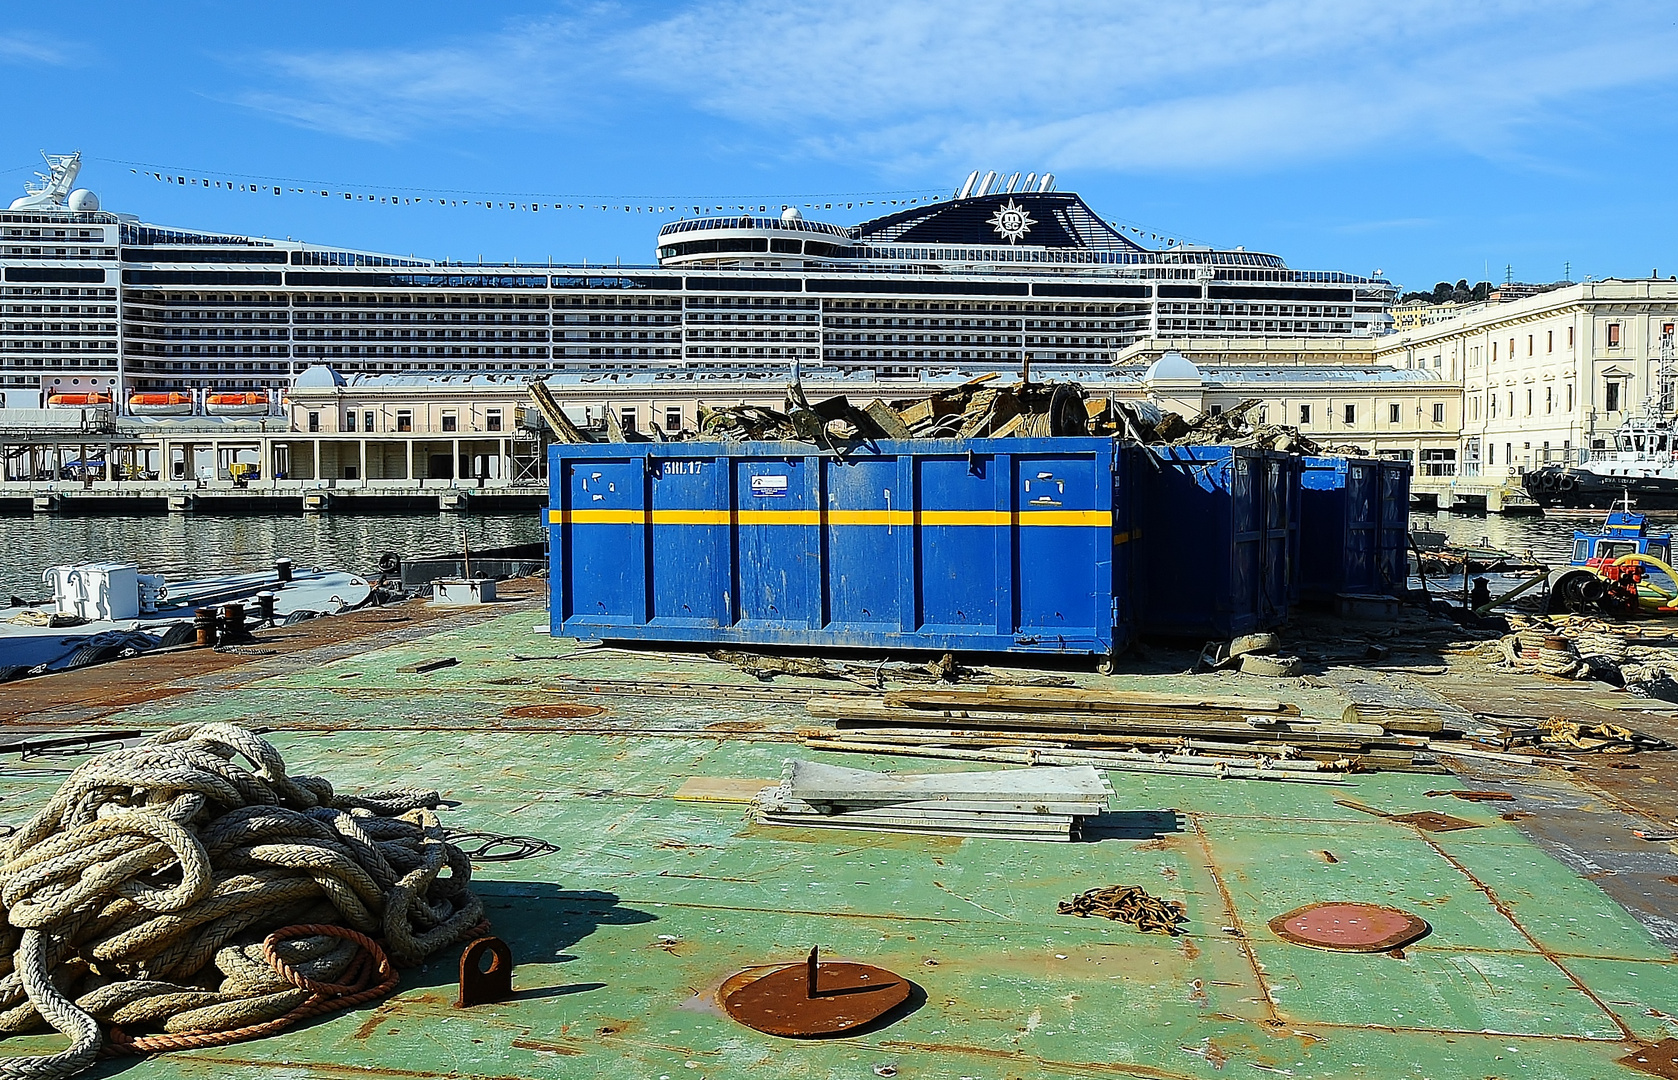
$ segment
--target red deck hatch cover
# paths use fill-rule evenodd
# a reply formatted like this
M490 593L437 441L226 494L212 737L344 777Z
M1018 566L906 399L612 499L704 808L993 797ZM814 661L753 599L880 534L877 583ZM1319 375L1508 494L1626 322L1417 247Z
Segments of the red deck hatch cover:
M1306 946L1337 951L1378 952L1400 947L1416 940L1429 932L1430 927L1423 919L1398 909L1365 903L1345 902L1330 902L1305 906L1270 920L1270 928L1283 939Z

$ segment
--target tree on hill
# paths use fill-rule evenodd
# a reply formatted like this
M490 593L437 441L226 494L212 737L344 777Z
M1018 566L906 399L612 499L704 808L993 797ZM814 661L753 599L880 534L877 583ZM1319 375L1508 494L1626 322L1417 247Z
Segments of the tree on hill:
M1430 291L1414 291L1403 294L1400 299L1400 303L1418 302L1440 304L1453 301L1460 304L1477 303L1486 300L1493 287L1490 282L1482 281L1470 288L1466 279L1460 279L1454 285L1448 282L1439 282Z

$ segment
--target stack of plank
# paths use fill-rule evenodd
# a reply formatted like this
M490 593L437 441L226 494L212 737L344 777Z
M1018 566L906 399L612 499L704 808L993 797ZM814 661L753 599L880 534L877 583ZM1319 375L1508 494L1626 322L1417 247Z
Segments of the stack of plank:
M787 761L781 784L760 791L755 802L757 818L767 824L1010 839L1068 841L1077 838L1082 820L1105 812L1113 790L1107 780L1090 766L934 774L893 774L801 761Z
M1381 724L1360 720L1352 707L1336 717L1306 718L1295 705L1254 697L1204 696L1048 687L992 686L979 689L929 687L896 691L866 701L814 699L806 706L812 715L835 722L835 728L807 733L807 745L820 749L1026 764L1089 765L1106 769L1332 783L1334 773L1362 769L1438 770L1423 738L1391 732Z

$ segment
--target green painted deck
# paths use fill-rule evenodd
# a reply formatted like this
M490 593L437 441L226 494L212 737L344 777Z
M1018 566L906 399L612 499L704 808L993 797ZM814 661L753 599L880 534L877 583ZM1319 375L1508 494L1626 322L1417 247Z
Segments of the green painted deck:
M461 805L444 812L447 825L547 838L560 854L479 868L475 881L516 960L515 1001L468 1010L454 1009L455 952L405 976L398 994L381 1004L249 1044L102 1064L97 1074L133 1077L592 1077L658 1080L735 1076L868 1078L889 1064L899 1077L1209 1076L1582 1078L1641 1075L1614 1063L1632 1041L1678 1036L1678 962L1600 889L1549 857L1490 805L1424 798L1451 778L1384 773L1332 787L1110 774L1118 796L1096 839L1072 845L754 827L739 807L671 799L689 776L774 777L790 755L885 770L942 771L955 763L807 752L789 734L810 723L796 698L834 685L781 678L767 686L722 665L576 649L530 632L543 613L527 603L497 617L394 646L129 709L100 723L148 728L214 717L266 726L294 772L321 772L340 787L432 784ZM828 957L881 964L918 984L915 1011L888 1026L854 1037L805 1043L760 1035L725 1018L712 997L720 981L745 966L797 960L814 944ZM1305 903L1336 899L1385 903L1421 914L1434 928L1400 957L1315 951L1278 940L1266 921ZM1055 914L1056 902L1087 888L1130 883L1186 903L1191 921L1179 939ZM6 772L0 822L19 823L56 787L73 758ZM1397 812L1440 808L1486 827L1435 835L1335 805L1338 797ZM602 714L568 719L529 715L528 706L601 705ZM445 655L461 663L423 675L396 673L397 666ZM40 1036L3 1043L6 1053L57 1045Z

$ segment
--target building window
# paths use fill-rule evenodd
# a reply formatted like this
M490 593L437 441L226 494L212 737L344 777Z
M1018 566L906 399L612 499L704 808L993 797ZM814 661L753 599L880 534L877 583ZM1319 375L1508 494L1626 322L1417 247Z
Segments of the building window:
M396 415L396 430L399 432L413 432L413 415L412 410L397 410Z
M1389 422L1393 424L1397 424L1401 422L1401 406L1396 403L1389 404Z
M371 410L363 412L363 431L372 433L375 429L375 413Z
M1546 385L1545 400L1545 408L1546 414L1551 413L1553 408L1553 387Z
M357 415L353 410L346 412L344 417L345 423L344 431L353 432L357 430Z
M1344 406L1344 423L1350 425L1355 423L1355 404L1348 404Z
M320 414L314 411L308 412L307 427L310 432L318 432L321 430L320 423Z
M628 433L633 433L638 431L637 409L633 407L625 407L620 414L620 424L623 430Z
M1445 405L1442 403L1434 403L1432 406L1432 421L1436 424L1442 424L1445 419Z
M1552 329L1551 331L1547 331L1547 352L1553 352L1553 343L1554 334Z
M444 432L458 432L458 414L451 410L442 412L441 421L441 430Z
M1574 387L1572 383L1566 384L1566 410L1571 413L1574 408Z
M497 407L492 409L486 409L485 418L485 426L487 431L494 432L499 432L503 430L503 411Z
M1620 385L1617 379L1611 378L1605 381L1604 394L1604 409L1608 412L1617 412L1620 407Z
M667 407L665 411L664 426L667 432L679 432L683 425L683 415L680 407Z
M1308 404L1303 404L1299 406L1299 425L1306 425L1310 423L1311 419L1311 406Z
M1498 359L1498 345L1494 340L1491 344L1490 360L1495 363Z
M1617 323L1609 323L1607 327L1607 346L1610 348L1617 348L1621 346L1621 324Z
M1533 390L1529 387L1525 392L1526 415L1530 416L1533 415Z
M1528 336L1528 355L1531 356L1534 352L1534 335L1530 334Z
M1574 347L1575 341L1575 329L1572 325L1567 328L1567 346L1570 350Z

